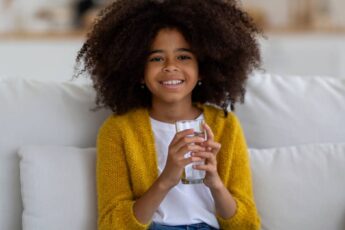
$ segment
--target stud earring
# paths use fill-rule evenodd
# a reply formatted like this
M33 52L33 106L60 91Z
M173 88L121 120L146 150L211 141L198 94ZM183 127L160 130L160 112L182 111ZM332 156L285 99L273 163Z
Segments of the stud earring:
M145 85L144 84L140 84L140 88L143 89L145 89Z
M202 81L200 79L197 84L199 85L197 86L201 86L202 85Z

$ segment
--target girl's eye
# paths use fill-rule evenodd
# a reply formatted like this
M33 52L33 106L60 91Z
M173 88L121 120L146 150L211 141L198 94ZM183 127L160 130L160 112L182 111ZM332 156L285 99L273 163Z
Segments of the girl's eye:
M161 57L153 57L148 60L151 62L158 62L164 59Z
M178 60L186 60L191 59L191 57L186 55L180 55L182 56L178 56Z

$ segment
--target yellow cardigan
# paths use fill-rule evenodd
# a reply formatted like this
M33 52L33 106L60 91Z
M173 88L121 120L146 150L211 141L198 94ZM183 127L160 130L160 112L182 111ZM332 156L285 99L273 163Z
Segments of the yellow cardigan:
M150 187L158 176L158 170L156 153L153 134L147 109L136 109L124 115L112 115L108 117L99 130L97 141L97 181L98 203L98 230L134 230L147 229L149 225L140 224L134 215L133 210L133 205L136 199L140 198ZM206 123L210 126L214 133L216 141L222 145L221 149L217 156L218 168L219 175L237 203L237 211L231 219L225 219L217 216L221 229L238 230L260 229L260 221L253 198L252 183L246 143L238 120L232 112L225 118L222 110L208 105L199 106L203 111Z

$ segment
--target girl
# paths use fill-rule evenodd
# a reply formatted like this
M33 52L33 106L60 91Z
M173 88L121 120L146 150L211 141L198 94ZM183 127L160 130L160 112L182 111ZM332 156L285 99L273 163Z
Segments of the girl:
M233 103L243 99L245 81L249 72L260 65L260 56L256 38L259 32L249 16L239 8L234 0L117 0L102 11L100 16L77 57L77 63L83 61L85 68L91 75L97 94L97 106L110 108L113 113L100 128L97 141L97 181L99 218L98 223L100 230L111 229L234 229L259 229L260 223L253 197L252 186L246 143L238 120L234 114L226 112L228 108L234 109ZM199 170L205 170L206 174L203 184L193 185L184 185L179 181L185 165L205 159L205 165L194 166ZM207 141L199 137L190 137L194 130L186 130L175 134L174 124L177 120L196 119L205 118L204 127L207 133ZM185 153L192 151L192 157L184 158ZM193 146L189 143L200 143Z

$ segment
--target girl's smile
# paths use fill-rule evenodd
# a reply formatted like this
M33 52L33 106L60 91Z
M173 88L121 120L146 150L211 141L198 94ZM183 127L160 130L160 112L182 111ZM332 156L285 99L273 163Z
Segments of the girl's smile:
M160 84L166 88L169 89L177 89L181 87L181 86L184 82L184 80L168 80L164 81L160 81Z

